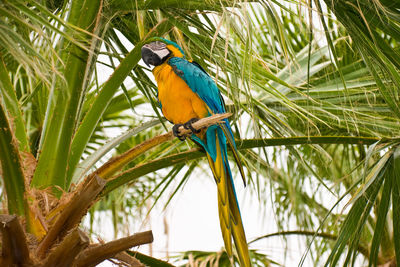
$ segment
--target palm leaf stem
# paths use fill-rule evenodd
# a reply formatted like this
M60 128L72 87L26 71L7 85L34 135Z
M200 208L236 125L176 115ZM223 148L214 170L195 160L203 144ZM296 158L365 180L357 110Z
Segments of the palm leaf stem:
M2 171L2 177L7 195L8 209L9 214L16 214L21 216L25 216L25 207L27 207L25 197L24 199L25 187L23 165L18 146L13 130L9 122L9 119L6 114L6 110L0 101L0 164Z
M328 233L303 230L294 230L292 231L282 231L269 234L258 237L252 240L247 244L249 244L268 238L272 237L281 236L295 235L306 236L319 237L332 240L337 240L338 236L333 234ZM358 247L358 251L364 255L365 257L369 257L369 252L368 248L363 246L359 244Z
M86 81L87 75L86 70L91 66L87 66L89 58L89 51L65 40L61 42L65 49L61 49L61 57L64 63L61 67L65 75L65 81L60 78L56 79L55 86L51 97L49 97L49 105L46 113L48 123L45 127L42 141L41 152L39 156L38 163L32 182L33 186L42 188L50 186L59 187L65 190L69 185L66 181L66 176L68 168L68 160L71 148L71 143L77 124L78 112L82 98L83 86ZM102 6L102 1L89 2L81 0L72 2L71 9L68 20L70 24L85 30L89 33L95 31L98 22L97 19ZM89 48L92 41L96 38L89 34L84 34L75 31L70 34L86 43ZM54 192L59 196L61 192L58 190Z
M237 140L236 142L238 150L272 146L287 146L311 144L339 144L358 145L362 144L367 145L371 145L377 142L390 143L400 141L400 139L382 139L371 137L319 136L311 137L313 136L307 136L303 137L272 138L260 139ZM187 162L205 156L205 153L199 148L195 148L184 152L179 153L138 165L116 176L111 180L107 184L101 195L105 195L120 186L133 181L138 178L149 173L184 162ZM155 139L163 137L159 136Z
M13 131L18 141L19 145L19 150L22 151L29 152L29 145L24 123L22 116L21 110L19 106L19 103L12 84L3 58L0 53L0 95L3 100L5 108L9 114L7 115L13 120Z
M110 179L114 174L131 161L138 156L151 149L174 138L172 131L168 132L168 133L157 136L151 139L145 141L138 145L137 145L124 153L113 158L104 164L97 170L93 173L106 180ZM216 114L209 117L204 118L197 121L191 125L196 129L201 129L220 122L232 115L229 113L224 113L222 114ZM191 134L191 130L186 129L181 125L179 129L181 135Z

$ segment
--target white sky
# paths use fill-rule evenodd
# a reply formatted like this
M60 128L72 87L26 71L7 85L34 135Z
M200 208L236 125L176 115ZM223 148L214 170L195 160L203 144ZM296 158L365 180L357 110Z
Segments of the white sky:
M165 202L162 198L150 214L150 224L130 226L131 233L152 230L154 235L153 250L153 256L162 259L166 260L166 243L168 237L169 248L169 255L173 256L177 252L192 250L219 251L224 246L219 225L216 185L211 176L198 172L193 174L184 188L172 201L166 211L161 211ZM267 207L267 214L260 212L260 205L255 196L248 193L249 188L244 188L239 176L235 181L243 221L248 241L265 234L276 232L277 228L273 216L273 207ZM281 236L255 242L249 249L257 249L261 252L268 255L270 259L274 260L288 266L297 266L306 248L304 240L294 237L289 238L289 245L287 249ZM110 213L102 213L102 225L95 225L95 232L101 233L104 240L109 241L113 240L114 236ZM167 238L164 232L164 220L165 216L169 226L169 234ZM146 245L138 250L148 255L150 248ZM115 266L109 262L104 262L99 266ZM306 262L304 266L312 266L310 261ZM89 226L87 218L83 225Z

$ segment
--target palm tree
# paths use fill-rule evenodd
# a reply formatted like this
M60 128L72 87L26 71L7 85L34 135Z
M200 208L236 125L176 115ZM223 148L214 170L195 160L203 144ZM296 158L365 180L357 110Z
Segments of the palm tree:
M204 153L190 144L172 139L171 134L164 134L169 125L163 120L157 107L155 84L149 77L147 68L139 64L141 45L150 37L163 36L179 43L190 59L197 61L215 78L227 102L239 149L249 177L249 191L259 197L261 206L272 201L280 232L262 234L251 242L254 265L274 265L269 256L254 250L261 248L258 241L277 236L297 235L306 237L307 252L303 257L311 257L315 265L356 265L366 261L369 265L400 264L398 151L399 109L398 100L399 74L399 4L394 1L379 0L297 1L189 1L49 1L18 0L0 2L0 96L0 156L4 214L0 218L2 222L2 264L89 266L110 258L134 264L139 260L146 264L168 264L142 254L124 252L128 248L153 241L151 232L140 233L104 244L91 244L85 232L76 228L87 212L92 215L101 210L111 210L116 232L123 221L147 211L143 203L158 201L161 195L176 195L193 171L204 164ZM191 263L219 261L221 266L231 264L224 253L190 251L182 254L184 261ZM135 208L137 214L125 214L126 207ZM118 137L108 137L112 131L122 132ZM103 68L111 75L104 77ZM333 205L326 196L337 201ZM156 172L166 168L168 172Z

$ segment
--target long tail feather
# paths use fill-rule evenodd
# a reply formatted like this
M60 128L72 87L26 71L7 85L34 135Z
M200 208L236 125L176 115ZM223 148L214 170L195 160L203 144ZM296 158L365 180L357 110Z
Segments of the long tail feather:
M228 255L232 255L232 238L230 214L229 206L228 192L225 180L222 176L217 173L216 169L219 168L223 169L221 157L214 162L211 157L207 155L208 160L217 184L218 196L218 209L219 213L220 225L221 230L225 245L225 248L228 254ZM218 162L220 166L217 167Z
M232 151L233 156L241 174L242 179L245 186L246 186L245 174L244 173L243 166L240 160L235 143L234 139L233 139L231 131L226 124L221 123L220 125L227 139L229 145Z
M231 224L232 230L231 230L234 241L241 266L251 266L249 254L248 247L245 234L241 217L240 212L233 189L233 185L231 182L231 186L228 186L228 190L232 220Z
M251 266L248 248L244 230L239 209L229 164L227 159L226 144L218 136L218 131L216 131L216 148L217 156L215 162L208 154L207 157L216 181L218 190L218 201L220 222L221 230L225 245L225 248L229 256L232 256L232 236L234 241L241 267L247 267Z

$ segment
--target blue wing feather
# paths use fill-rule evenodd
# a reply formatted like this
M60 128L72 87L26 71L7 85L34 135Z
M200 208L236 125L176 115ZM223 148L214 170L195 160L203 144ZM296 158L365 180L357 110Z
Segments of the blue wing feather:
M175 71L175 73L185 81L191 89L194 92L206 103L213 113L224 113L225 109L223 104L221 100L221 96L218 88L213 80L202 68L198 67L198 64L190 62L183 58L175 57L169 59L169 65L171 65Z

